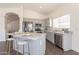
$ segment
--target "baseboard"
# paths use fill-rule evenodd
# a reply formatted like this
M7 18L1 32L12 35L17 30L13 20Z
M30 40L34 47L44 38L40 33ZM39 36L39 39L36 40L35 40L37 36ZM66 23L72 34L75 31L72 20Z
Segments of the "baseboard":
M54 45L54 43L53 43L47 39L46 39L49 43Z
M79 53L79 51L78 51L74 49L71 49L74 51Z

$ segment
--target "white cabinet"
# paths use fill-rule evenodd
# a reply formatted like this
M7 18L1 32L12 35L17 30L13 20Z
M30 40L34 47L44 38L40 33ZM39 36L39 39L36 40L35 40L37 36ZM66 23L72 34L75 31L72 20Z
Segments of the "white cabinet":
M68 14L66 15L65 15L55 19L53 19L53 28L70 28L70 15Z
M63 47L64 51L70 50L72 47L72 33L65 33L63 36Z
M46 46L46 42L45 38L40 38L37 40L31 41L30 46L30 51L31 55L44 55L45 54Z
M48 40L52 43L54 43L54 32L47 32L47 40Z

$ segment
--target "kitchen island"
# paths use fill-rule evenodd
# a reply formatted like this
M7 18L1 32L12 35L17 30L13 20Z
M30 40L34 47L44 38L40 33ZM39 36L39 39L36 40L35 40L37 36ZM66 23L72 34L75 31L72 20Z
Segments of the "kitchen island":
M29 52L30 54L31 55L44 55L45 54L46 46L46 34L44 33L33 33L28 32L24 33L15 33L13 36L14 40L13 41L13 49L17 51L21 53L23 53L23 46L19 46L19 49L17 50L17 42L21 40L24 41L28 42L29 43L29 47L28 49L28 45L25 45L24 51L25 51L25 54L28 54L26 52ZM27 50L29 49L29 51Z

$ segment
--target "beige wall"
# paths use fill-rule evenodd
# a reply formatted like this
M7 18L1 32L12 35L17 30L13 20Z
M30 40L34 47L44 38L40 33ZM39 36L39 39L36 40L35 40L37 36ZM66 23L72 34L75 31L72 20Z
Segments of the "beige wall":
M7 23L6 25L7 25L6 29L7 27L7 33L11 33L19 31L19 26L20 28L19 24L19 20L20 22L19 17L16 13L9 12L10 13L8 13L5 15L5 19Z
M19 23L20 20L14 20L16 21L12 21L7 24L7 32L9 33L18 32L19 30L19 26L20 28Z
M71 26L70 30L71 30L73 34L72 35L72 49L79 52L79 4L64 4L61 6L49 15L50 16L54 18L62 16L68 14L70 14L70 20L71 24L70 24Z

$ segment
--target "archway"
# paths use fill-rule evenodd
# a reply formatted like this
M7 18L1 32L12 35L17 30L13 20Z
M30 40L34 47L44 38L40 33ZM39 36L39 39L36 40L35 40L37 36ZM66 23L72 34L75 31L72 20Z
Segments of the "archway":
M16 13L8 12L8 14L7 12L5 16L6 24L6 32L7 34L10 33L18 32L19 30L19 17Z

